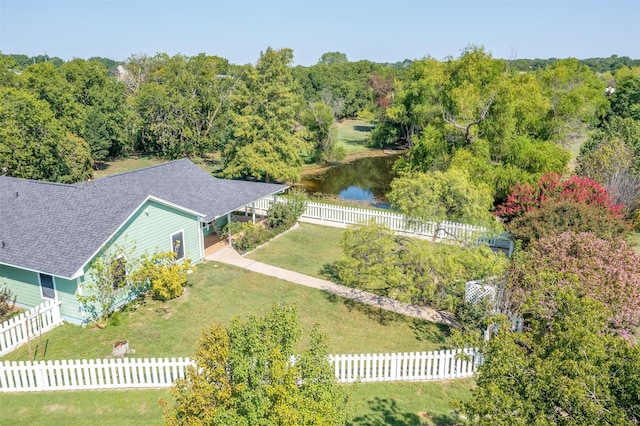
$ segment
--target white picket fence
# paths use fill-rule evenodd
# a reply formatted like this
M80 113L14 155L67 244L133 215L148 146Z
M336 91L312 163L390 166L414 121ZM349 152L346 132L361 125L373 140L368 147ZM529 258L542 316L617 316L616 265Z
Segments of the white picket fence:
M27 311L0 324L0 356L5 355L20 346L27 343L31 339L54 328L63 322L60 313L60 306L61 302L57 300L49 300Z
M428 221L417 221L405 215L397 213L351 207L333 205L315 202L307 202L305 210L301 217L309 219L346 224L354 224L367 223L372 220L381 225L385 226L391 230L429 238L435 238L441 240L462 240L477 239L488 231L483 227L447 221L438 222ZM266 211L276 202L287 202L286 197L271 196L256 201L254 205L255 209ZM509 251L510 256L513 249L513 243L509 240L502 238L492 238L486 240L490 246L504 248Z
M157 388L170 387L176 379L185 377L186 366L194 364L189 358L138 359L134 358L110 358L112 359L82 360L65 360L26 362L12 362L6 361L0 367L0 392L24 392L62 390L86 390L140 388Z
M164 358L158 359L112 358L92 360L65 360L26 362L6 361L0 365L0 392L27 392L61 390L85 390L170 387L178 378L185 378L187 366L195 364L188 358ZM471 377L482 359L475 349L466 349L437 351L433 352L344 355L330 355L329 359L335 370L336 379L339 383L397 381L421 381L451 379Z
M452 379L472 377L481 360L480 354L472 348L436 351L432 352L419 352L383 354L335 355L330 356L338 383L397 381L422 381Z

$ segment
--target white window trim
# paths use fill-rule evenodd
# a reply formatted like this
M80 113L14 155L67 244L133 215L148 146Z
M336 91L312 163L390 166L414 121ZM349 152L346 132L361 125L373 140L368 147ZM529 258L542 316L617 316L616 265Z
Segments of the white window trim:
M186 249L184 234L184 229L182 229L175 232L170 235L170 251L175 253L173 245L173 238L175 235L182 234L182 239L180 240L182 245L183 250L183 257L181 258L176 258L176 261L181 261L185 258L187 254Z
M38 276L39 287L41 292L41 298L45 300L57 300L57 288L55 278L53 275L41 273L39 271ZM41 279L41 275L46 275L51 277L52 279L54 296L53 298L45 297L43 291L43 287Z

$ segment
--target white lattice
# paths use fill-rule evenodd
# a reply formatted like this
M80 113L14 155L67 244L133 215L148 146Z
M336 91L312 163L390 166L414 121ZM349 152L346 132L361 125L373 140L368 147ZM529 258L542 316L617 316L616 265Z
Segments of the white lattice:
M479 280L477 281L471 281L466 283L465 296L465 301L469 303L477 303L484 299L488 299L491 302L495 302L497 290L495 285L484 284L484 281Z

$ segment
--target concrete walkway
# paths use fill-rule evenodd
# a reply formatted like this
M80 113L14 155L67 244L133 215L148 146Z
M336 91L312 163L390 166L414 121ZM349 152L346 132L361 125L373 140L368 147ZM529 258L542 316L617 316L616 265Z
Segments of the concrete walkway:
M386 310L432 322L448 325L456 324L453 314L443 311L438 311L428 307L418 306L399 302L395 300L337 284L332 282L259 262L243 257L233 249L227 246L207 256L206 259L239 267L251 271L285 280L297 284L322 290L335 295Z

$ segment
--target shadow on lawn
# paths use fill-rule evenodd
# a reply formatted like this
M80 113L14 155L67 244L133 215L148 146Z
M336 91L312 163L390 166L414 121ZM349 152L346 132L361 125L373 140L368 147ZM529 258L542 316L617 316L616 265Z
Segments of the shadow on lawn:
M43 361L46 357L46 355L48 347L49 339L47 339L49 338L45 339L43 343L38 343L35 347L33 351L33 360L37 360L39 357L43 359Z
M460 425L464 424L457 414L432 416L425 412L419 414L403 412L397 404L395 400L377 397L367 402L372 412L355 418L347 424L354 426L414 426L428 425L449 426Z

